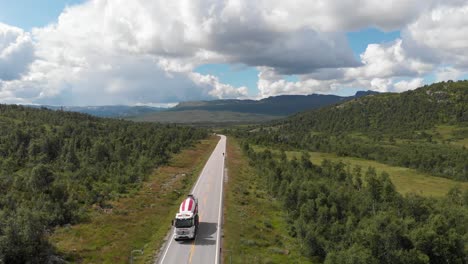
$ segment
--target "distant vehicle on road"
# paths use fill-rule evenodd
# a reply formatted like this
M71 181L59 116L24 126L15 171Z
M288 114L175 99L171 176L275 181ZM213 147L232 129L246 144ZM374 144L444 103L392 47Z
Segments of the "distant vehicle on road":
M176 215L173 221L173 226L175 227L174 238L176 241L181 240L191 240L195 239L198 229L199 222L198 209L198 200L191 194L189 194L186 199L182 202L180 206L179 211Z

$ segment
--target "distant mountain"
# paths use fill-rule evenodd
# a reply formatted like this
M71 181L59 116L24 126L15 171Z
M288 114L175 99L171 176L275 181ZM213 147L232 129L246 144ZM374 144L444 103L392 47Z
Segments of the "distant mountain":
M182 102L166 111L151 113L135 116L129 119L136 121L162 122L177 123L194 123L198 124L207 123L258 123L283 118L298 112L322 107L335 104L367 95L377 93L372 91L357 92L355 96L346 97L331 95L321 95L317 94L307 95L286 95L271 97L260 100L239 100L235 99L204 101L196 101Z
M181 102L169 111L206 110L204 111L224 111L246 113L251 113L267 115L286 116L299 112L319 108L355 98L377 93L372 91L367 91L363 92L357 92L355 96L345 97L334 95L323 95L319 94L303 95L286 95L271 97L259 100L235 100L231 99L227 100L200 101L188 102Z
M30 106L37 108L45 108L53 110L60 110L72 112L77 112L84 113L99 117L120 118L125 118L163 111L167 110L167 108L161 108L145 106L127 106L123 105L101 106L50 106L44 105L42 106Z

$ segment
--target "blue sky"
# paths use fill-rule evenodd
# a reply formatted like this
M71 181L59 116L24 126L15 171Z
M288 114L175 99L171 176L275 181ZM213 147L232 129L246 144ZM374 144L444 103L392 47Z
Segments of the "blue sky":
M348 12L355 4L354 0L330 0L319 3L308 0L295 0L293 4L286 1L216 0L172 0L169 5L166 0L48 0L0 0L0 103L45 103L59 105L138 104L165 104L189 100L206 100L222 98L262 98L284 94L300 94L323 93L343 95L352 95L358 90L371 90L383 92L403 92L433 82L468 78L468 36L460 33L466 31L468 2L452 0L429 4L424 0L383 0L377 6L375 0L361 0L359 12ZM87 1L96 3L73 8ZM56 23L54 27L44 28L51 23ZM64 19L57 21L61 13ZM68 6L68 12L62 12Z
M84 2L83 0L0 0L0 22L1 22L21 28L28 31L34 27L40 27L56 21L59 15L63 10L67 6Z
M346 34L350 45L355 54L358 55L364 52L367 47L368 43L374 43L379 44L387 42L392 41L400 37L400 31L396 31L384 32L374 28L368 28L362 30L353 32L349 32Z

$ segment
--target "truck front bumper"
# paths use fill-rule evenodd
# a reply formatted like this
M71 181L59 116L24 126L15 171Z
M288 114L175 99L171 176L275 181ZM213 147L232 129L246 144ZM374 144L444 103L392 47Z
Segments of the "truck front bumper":
M194 232L188 232L184 231L186 232L176 232L174 235L174 239L177 240L191 240L195 238L195 236Z

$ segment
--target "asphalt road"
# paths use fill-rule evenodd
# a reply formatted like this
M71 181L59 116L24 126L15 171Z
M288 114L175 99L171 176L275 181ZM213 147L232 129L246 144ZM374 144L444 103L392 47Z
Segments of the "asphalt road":
M221 138L202 171L192 191L193 194L198 198L199 204L199 231L194 241L174 241L173 236L174 229L172 229L169 240L167 241L162 253L156 263L173 264L186 263L201 264L220 263L220 237L222 204L222 190L224 171L224 157L223 155L226 151L226 137L221 134Z

